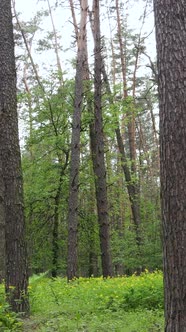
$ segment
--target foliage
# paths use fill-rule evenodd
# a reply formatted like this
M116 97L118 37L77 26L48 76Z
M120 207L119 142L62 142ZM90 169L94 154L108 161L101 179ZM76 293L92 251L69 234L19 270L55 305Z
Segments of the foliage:
M130 275L135 271L161 269L162 263L160 233L159 175L158 152L158 136L156 129L155 111L157 111L157 101L156 88L151 73L138 71L144 61L145 39L139 34L126 27L125 20L121 11L122 36L126 54L127 97L123 98L123 84L121 76L120 52L117 33L113 31L113 54L110 47L111 40L104 42L105 62L108 66L107 70L108 82L104 81L102 88L102 106L104 129L106 172L110 227L111 231L111 250L114 275L126 273ZM38 72L38 79L27 52L19 61L19 65L25 69L23 79L19 80L18 98L21 118L25 127L24 133L25 137L22 155L28 247L30 273L37 273L53 269L55 254L57 258L56 269L59 275L66 275L68 224L67 226L70 162L70 147L72 127L72 116L74 108L74 79L71 75L75 68L71 66L71 70L64 73L66 55L62 44L63 40L59 38L62 32L56 34L59 54L61 56L63 71L63 80L59 79L59 69L54 60L49 69L40 70L43 66L35 64L35 68ZM78 268L79 276L101 276L101 258L97 212L95 194L95 181L92 168L89 127L93 119L90 109L93 105L94 93L91 60L89 56L90 66L90 81L84 81L85 91L83 105L81 126L79 190L78 222ZM139 249L136 242L136 231L134 227L130 201L115 132L119 125L121 129L126 155L127 165L130 170L134 162L130 156L130 151L128 125L135 116L136 164L136 172L131 173L131 183L139 185L140 199L140 227L142 242ZM46 15L50 14L47 9L38 13L33 20L27 23L22 22L24 33L34 58L35 50L45 57L54 49L54 31L48 31L43 35L39 26ZM54 229L57 221L57 239L54 239ZM59 252L54 254L54 242ZM134 73L135 65L138 72ZM134 85L136 92L133 96ZM145 56L145 61L149 58ZM72 62L71 57L68 61Z
M0 331L7 332L16 331L14 332L22 331L23 329L23 323L17 314L11 311L9 305L5 302L4 289L4 285L1 284L0 287Z
M30 288L31 320L25 322L25 330L30 331L34 330L39 331L87 331L91 332L102 331L133 332L154 332L163 331L163 290L162 273L157 271L151 274L147 271L139 276L135 274L130 277L124 277L110 278L105 280L102 278L80 278L68 283L63 278L49 279L45 275L35 276L31 277Z
M71 102L69 97L71 89L71 81L66 82L66 85L56 90L55 84L44 81L42 83L47 92L51 86L52 91L48 98L43 96L40 90L32 89L36 100L41 100L35 104L35 108L32 111L32 117L29 119L31 128L29 137L27 138L25 149L23 152L22 161L24 177L25 208L27 223L29 255L30 261L30 268L35 272L42 272L48 269L52 269L52 233L54 222L56 215L60 214L57 218L59 222L58 232L60 251L66 252L66 244L64 241L67 231L65 222L62 225L61 221L66 219L68 189L68 167L70 131ZM64 257L59 261L59 265L65 272L65 267ZM22 103L24 104L27 99L27 95L22 95Z

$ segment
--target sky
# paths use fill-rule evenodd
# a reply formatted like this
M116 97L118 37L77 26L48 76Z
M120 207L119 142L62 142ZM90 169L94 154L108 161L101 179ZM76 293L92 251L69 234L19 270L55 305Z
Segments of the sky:
M143 14L146 2L146 0L129 0L126 1L128 9L128 21L129 27L139 32L141 25L141 21L138 21ZM34 16L37 11L47 7L46 1L42 0L16 0L16 7L17 11L21 13L21 18L25 20L29 20L30 18ZM62 33L63 41L68 44L70 35L69 37L71 26L69 29L71 17L70 16L70 12L64 9L65 6L68 7L69 0L64 0L64 8L58 11L58 15L54 14L55 18L55 23L59 32L61 29ZM147 9L147 16L143 28L142 33L146 32L147 34L153 31L150 38L149 37L147 44L148 52L154 59L155 55L155 50L154 25L154 21L152 9ZM104 26L104 22L102 22L102 33L106 34L108 30L108 27ZM111 0L105 0L105 4L111 2ZM53 2L54 4L54 0L50 0L51 6ZM48 23L46 23L46 28L49 28L50 22L48 27ZM89 0L89 6L91 7L90 3L93 0Z
M63 7L59 7L57 11L53 11L53 14L57 31L61 38L61 43L65 53L61 51L61 57L62 69L70 74L74 75L71 63L71 60L76 56L75 49L72 49L72 36L74 36L74 28L72 22L71 13L69 9L69 0L63 0ZM142 20L139 19L143 16L145 5L151 0L125 0L124 3L126 3L124 9L128 14L128 27L139 33L142 25ZM48 9L46 0L15 0L17 12L20 12L20 20L26 21L34 17L37 11L41 10ZM147 7L147 13L142 30L142 36L150 34L149 38L145 42L148 55L154 60L156 55L155 39L154 34L154 19L152 9L151 7ZM51 51L46 56L41 54L32 54L36 63L39 65L40 71L42 67L48 70L55 61L55 54ZM52 28L50 19L49 17L44 20L42 25L43 33L41 30L39 37L37 33L36 38L43 39L47 30L52 31ZM102 35L109 38L109 31L108 20L103 17L101 20L101 29ZM92 41L90 36L89 46L90 48L89 52L90 56L89 62L91 63L92 59L93 51ZM111 5L111 0L101 0L106 5ZM57 0L50 0L50 5L54 4ZM89 0L89 7L92 7L91 0ZM149 63L146 58L146 63Z

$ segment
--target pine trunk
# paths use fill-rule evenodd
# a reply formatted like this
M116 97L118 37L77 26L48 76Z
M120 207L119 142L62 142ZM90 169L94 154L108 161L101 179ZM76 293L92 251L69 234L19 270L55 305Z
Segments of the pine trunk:
M106 172L104 156L104 148L103 125L102 114L101 95L102 91L101 90L102 84L101 75L102 65L101 46L100 23L99 4L99 0L94 0L94 40L95 44L94 51L95 56L94 73L94 111L95 121L91 131L91 147L93 164L95 176L96 190L96 195L98 215L99 229L100 241L101 253L102 267L103 277L107 277L112 275L112 270L110 248L109 220L108 211L107 193L106 180Z
M17 104L16 97L16 76L14 51L13 30L11 8L11 0L1 0L0 3L0 87L0 157L2 165L2 177L1 181L4 186L4 206L5 228L5 251L6 255L5 270L5 287L8 300L13 310L17 312L28 312L28 305L27 286L28 282L27 265L25 237L25 224L23 202L22 175L21 170L21 161L18 134Z
M4 206L4 186L2 168L2 162L0 159L0 283L2 283L4 278L5 278L5 223Z
M77 242L78 220L78 197L79 175L80 151L80 142L81 120L82 105L83 95L83 82L84 64L86 60L86 31L87 11L88 7L87 4L87 0L81 0L81 16L80 31L78 37L78 49L76 69L75 88L74 112L73 117L72 130L71 153L70 185L69 201L68 224L68 246L67 269L67 279L71 280L75 277L77 277Z
M166 321L165 328L166 332L186 332L186 20L186 0L154 0L157 49L158 62L160 117L160 162L161 184L162 211L163 233L164 259L165 310L165 317Z

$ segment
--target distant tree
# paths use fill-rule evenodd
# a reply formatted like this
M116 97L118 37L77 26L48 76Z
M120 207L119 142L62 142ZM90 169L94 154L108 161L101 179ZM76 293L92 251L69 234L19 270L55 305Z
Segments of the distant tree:
M160 123L160 162L161 184L162 212L163 234L163 241L165 300L165 332L186 331L186 225L186 152L186 46L186 25L185 21L186 13L186 1L178 0L154 0L156 34L158 65L159 87Z
M68 163L69 150L66 146L66 139L69 135L62 135L61 130L66 120L65 114L62 110L66 105L66 94L69 94L68 88L68 84L64 85L62 70L59 55L59 48L57 34L54 23L51 6L47 0L49 13L51 19L53 30L53 35L49 34L47 41L45 39L38 41L40 50L46 51L48 49L54 48L57 65L57 70L55 74L53 73L52 81L42 80L39 74L37 66L32 56L32 44L36 33L39 29L39 25L42 18L48 12L38 12L31 21L27 23L20 21L15 6L15 1L13 1L13 8L16 21L16 32L20 33L26 50L24 58L23 78L22 82L24 85L24 92L20 93L20 101L22 105L22 112L24 119L27 119L28 125L27 131L28 137L26 140L27 150L24 154L23 163L23 168L27 175L24 182L26 187L30 181L33 182L34 176L37 176L36 187L40 182L39 191L43 185L40 181L43 169L47 167L55 169L54 173L55 181L52 182L53 186L50 197L48 191L50 191L49 184L52 181L49 175L45 181L45 188L41 193L35 192L32 198L32 190L29 190L30 203L29 201L30 208L26 205L26 216L29 209L29 220L34 220L34 222L29 222L28 229L35 232L35 227L42 228L41 214L43 213L42 199L47 196L51 201L49 205L50 214L47 210L47 217L48 223L53 230L49 232L52 235L52 266L50 265L52 277L56 277L59 270L59 230L60 218L59 207L62 194L62 185ZM31 262L34 257L42 257L41 253L44 246L47 242L47 247L43 251L49 255L51 248L48 242L51 240L43 230L42 235L46 240L41 241L43 245L36 249L31 257ZM45 263L38 262L36 258L35 270L40 271L48 268L48 259L44 259ZM25 170L25 166L28 161L28 153L29 151L29 158L32 165L29 169ZM41 239L41 234L39 230L34 237L34 243L37 243L37 238ZM37 209L37 219L34 212L36 205L38 205L40 215L39 219ZM28 247L31 251L33 239L29 238L29 243ZM50 135L50 143L48 143L47 136ZM24 198L27 204L27 192ZM33 168L36 168L33 175ZM39 174L36 173L39 168ZM31 173L31 179L28 178ZM43 158L39 157L43 154ZM42 267L38 267L41 263ZM56 86L58 89L56 93ZM34 186L31 187L35 190Z
M47 0L48 8L51 21L52 25L53 33L53 47L55 52L56 58L57 67L58 71L58 76L61 86L64 84L64 81L62 68L60 59L59 48L58 38L57 33L53 16L51 5L49 0Z
M0 88L0 157L2 169L0 173L1 177L1 183L4 188L3 198L4 204L5 232L5 286L7 298L12 309L17 312L28 312L29 308L28 304L27 287L28 283L27 264L27 257L25 239L25 225L23 201L21 162L18 133L17 109L16 92L16 75L14 49L13 30L11 8L11 0L2 0L0 3Z
M122 137L122 133L118 125L116 132L118 146L121 156L123 163L123 168L127 185L131 206L132 214L136 232L136 241L139 246L141 241L140 236L140 226L141 222L140 213L140 195L138 175L137 170L136 137L136 108L135 101L136 79L136 75L138 66L139 56L139 51L137 51L134 59L135 63L134 67L132 87L132 96L130 96L128 92L129 88L128 79L127 73L128 69L127 49L127 40L123 40L122 32L123 28L120 15L119 0L116 0L117 25L117 29L119 48L119 54L120 58L121 66L123 89L123 95L124 103L127 109L126 114L127 115L123 115L123 119L127 124L127 129L129 150L129 154L131 166L129 168L126 163L127 156L126 149L126 143L124 143ZM125 32L125 39L127 39Z
M85 32L89 22L84 26L84 36L87 36L87 48L90 52L83 64L83 89L80 126L79 160L80 164L74 163L74 167L78 166L77 196L76 233L74 237L78 242L72 241L72 253L75 245L78 259L77 270L78 276L102 275L102 268L100 242L97 208L96 204L95 181L97 187L98 179L94 174L92 156L96 164L96 145L95 150L91 155L89 128L91 127L93 140L95 135L94 106L94 93L98 94L101 85L101 107L104 147L102 151L104 155L107 199L113 269L116 274L132 273L145 268L161 268L161 262L159 196L158 137L157 122L153 115L157 112L156 87L151 88L154 84L154 77L147 74L142 78L138 69L144 60L149 63L153 73L153 65L144 47L145 37L142 32L135 34L127 27L126 12L121 1L117 1L118 6L121 46L119 41L116 6L107 8L110 20L111 39L101 37L102 64L101 68L103 81L97 84L98 89L94 89L94 52L89 29ZM57 30L55 16L61 9L67 12L71 8L71 31L77 40L73 41L73 36L68 41L75 51L80 30L79 15L81 11L80 0L69 0L68 10L64 2L54 7L51 0L45 1L46 11L39 12L28 22L23 22L20 15L16 14L14 1L13 1L15 24L17 52L19 56L17 60L18 76L18 96L21 121L24 121L24 146L22 153L25 199L25 212L27 223L27 235L30 273L50 271L54 278L57 274L65 275L67 270L68 214L70 143L72 131L75 95L75 76L70 80L71 75L75 74L75 60L66 60L68 51L64 42ZM41 23L47 14L53 28L43 36L40 32ZM140 209L140 247L134 216L137 202ZM54 59L48 68L47 62L42 65L35 62L39 51L40 58L53 55ZM130 151L129 130L134 128L132 140L136 153L133 158ZM91 29L94 29L94 9L90 14ZM100 6L100 18L105 18L105 7ZM125 81L127 85L127 98L124 97ZM122 64L124 60L124 75L122 75ZM136 200L138 192L140 201ZM69 68L68 73L63 70Z

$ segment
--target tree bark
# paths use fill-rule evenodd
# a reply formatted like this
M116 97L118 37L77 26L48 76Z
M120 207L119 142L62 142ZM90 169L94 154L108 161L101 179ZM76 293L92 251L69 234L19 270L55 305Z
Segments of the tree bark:
M5 278L5 223L4 206L4 186L3 175L2 166L2 162L0 159L0 283L2 283L4 278Z
M78 198L79 174L80 152L80 141L81 119L82 106L83 94L83 82L84 64L86 60L86 32L87 10L88 9L87 0L81 0L81 16L80 29L78 37L78 49L76 70L75 87L74 113L73 118L72 130L71 153L70 185L69 201L68 222L68 246L67 269L67 279L70 280L77 276L77 239L78 217Z
M98 215L99 229L101 252L103 277L112 276L112 269L110 249L109 221L108 210L107 193L106 176L106 172L104 156L104 147L103 126L102 111L101 98L102 90L101 92L102 82L101 78L102 64L101 45L100 22L99 4L99 0L95 0L94 3L94 52L95 59L94 64L94 118L95 116L94 124L90 130L91 140L91 149L92 155L93 165L95 176L96 191L96 195Z
M11 5L11 0L2 0L0 3L0 87L0 157L2 165L2 177L1 181L4 186L4 206L5 228L5 242L6 262L5 285L7 298L12 309L17 312L28 312L29 308L28 304L27 287L28 283L27 262L26 246L25 241L25 224L23 202L22 175L21 168L21 161L18 134L17 104L16 97L16 77L15 62Z
M186 0L154 0L158 66L159 99L160 109L160 165L161 187L162 211L164 259L165 310L165 317L166 321L165 328L166 332L186 332L186 156L186 70Z

